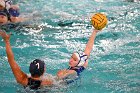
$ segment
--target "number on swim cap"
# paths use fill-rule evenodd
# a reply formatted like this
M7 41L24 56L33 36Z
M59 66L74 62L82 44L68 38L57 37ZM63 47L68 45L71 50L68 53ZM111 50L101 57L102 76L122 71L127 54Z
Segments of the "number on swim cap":
M36 63L38 70L39 68L39 63Z

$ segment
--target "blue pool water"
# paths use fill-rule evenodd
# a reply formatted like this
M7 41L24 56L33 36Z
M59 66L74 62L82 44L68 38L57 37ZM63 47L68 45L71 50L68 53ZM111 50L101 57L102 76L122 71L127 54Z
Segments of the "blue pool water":
M93 13L102 12L106 14L109 20L107 27L103 31L99 33L96 38L95 43L93 50L89 59L89 65L87 69L82 73L82 78L80 84L76 85L76 84L69 86L64 86L60 88L54 88L46 89L44 93L139 93L140 91L140 3L136 2L126 2L123 0L61 0L15 0L20 6L21 10L21 16L31 18L27 23L29 25L33 27L29 28L20 28L12 29L11 44L15 57L15 59L21 68L24 72L29 73L28 68L31 61L37 58L43 59L46 63L47 73L55 75L59 69L63 69L68 67L68 62L71 55L74 51L80 51L84 50L87 41L90 35L93 28L90 23L90 19ZM25 91L23 87L17 84L7 61L4 44L0 37L0 93L32 93L31 91L29 92Z

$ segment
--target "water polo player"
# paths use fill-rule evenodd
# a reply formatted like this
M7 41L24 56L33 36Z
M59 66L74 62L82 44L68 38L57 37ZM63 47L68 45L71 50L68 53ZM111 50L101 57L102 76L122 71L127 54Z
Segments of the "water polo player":
M92 18L91 21L91 22L93 26L96 30L93 31L90 37L85 49L83 53L79 53L77 52L73 53L69 61L69 68L67 69L61 70L57 72L57 76L58 78L63 80L66 81L67 84L71 83L72 81L73 83L73 80L69 80L69 76L76 76L75 80L76 79L80 76L80 73L87 67L88 63L88 59L90 55L90 53L92 50L92 49L94 42L97 32L101 30L105 27L107 23L107 19L105 15L100 13L95 14Z
M53 81L48 79L44 79L42 78L45 72L45 63L42 61L38 59L36 59L32 62L31 63L29 69L30 74L31 72L31 76L29 76L21 70L17 63L16 62L14 58L14 55L11 48L10 41L10 35L9 35L2 31L0 31L0 35L3 39L5 43L6 51L8 59L8 61L15 77L17 82L25 87L30 87L32 89L36 89L40 88L44 86L49 86L53 84Z

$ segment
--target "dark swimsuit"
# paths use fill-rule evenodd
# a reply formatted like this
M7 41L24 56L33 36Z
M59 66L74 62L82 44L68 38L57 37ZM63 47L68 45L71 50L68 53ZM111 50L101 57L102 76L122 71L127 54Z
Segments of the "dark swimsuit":
M77 66L75 67L70 67L67 69L71 70L75 70L77 72L77 76L79 76L81 72L83 72L84 69L86 69L82 66Z
M42 81L40 80L35 80L31 78L28 78L28 82L27 86L31 87L29 88L32 89L36 90L40 88L41 84Z
M67 85L68 84L72 83L80 78L80 73L84 71L85 68L82 66L78 66L74 67L69 67L68 70L72 70L76 71L78 77L73 80L67 80L67 77L63 80L66 81Z

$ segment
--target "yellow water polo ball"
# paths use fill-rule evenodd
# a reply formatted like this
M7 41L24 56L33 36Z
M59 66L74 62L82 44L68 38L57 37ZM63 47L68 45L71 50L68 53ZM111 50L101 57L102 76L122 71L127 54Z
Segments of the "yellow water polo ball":
M101 13L96 13L96 14L92 16L91 21L92 24L94 28L98 30L102 30L107 24L107 20L108 22L106 15L105 15Z

